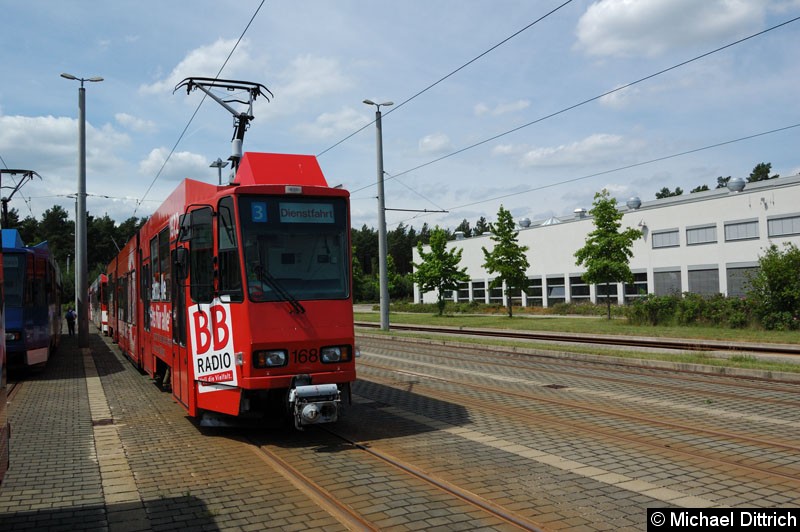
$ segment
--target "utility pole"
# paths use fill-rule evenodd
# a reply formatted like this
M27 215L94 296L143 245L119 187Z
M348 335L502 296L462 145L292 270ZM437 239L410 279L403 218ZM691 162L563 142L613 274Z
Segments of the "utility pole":
M379 103L366 99L362 103L376 106L376 119L377 159L378 214L379 250L379 274L380 296L380 308L381 330L388 331L390 327L389 318L389 304L387 258L388 249L385 213L384 178L382 136L382 125L380 107L394 105L391 101Z
M63 72L60 77L71 80L76 80L80 82L79 95L79 148L77 198L75 275L76 279L75 285L77 306L78 334L78 348L88 348L88 306L86 300L88 296L88 264L86 194L86 159L85 108L85 93L84 82L103 82L103 77L80 78Z

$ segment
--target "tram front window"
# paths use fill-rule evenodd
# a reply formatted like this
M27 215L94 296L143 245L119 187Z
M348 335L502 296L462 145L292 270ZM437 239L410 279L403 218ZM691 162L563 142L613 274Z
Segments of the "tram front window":
M19 308L23 306L24 288L24 276L25 256L6 252L3 256L3 269L5 297L4 301L7 308Z
M298 301L322 299L346 299L349 294L349 270L346 202L341 198L324 198L247 196L240 198L239 210L241 222L248 293L251 301L284 301L294 299Z

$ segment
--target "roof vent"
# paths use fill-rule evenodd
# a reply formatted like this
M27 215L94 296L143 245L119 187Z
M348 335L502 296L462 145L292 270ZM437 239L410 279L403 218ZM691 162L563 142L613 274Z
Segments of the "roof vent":
M531 224L531 220L526 217L519 220L519 226L523 228L529 228Z
M587 213L586 209L582 208L577 208L573 210L574 214L575 219L582 219L586 217L586 213Z
M746 184L745 180L737 177L738 178L733 178L729 180L727 184L727 188L732 192L736 192L736 193L740 192L745 189Z
M454 234L456 240L463 240L464 238L464 232L462 231L455 231Z
M632 210L636 210L640 208L641 204L641 200L638 196L634 196L630 198L629 198L626 203L627 207Z

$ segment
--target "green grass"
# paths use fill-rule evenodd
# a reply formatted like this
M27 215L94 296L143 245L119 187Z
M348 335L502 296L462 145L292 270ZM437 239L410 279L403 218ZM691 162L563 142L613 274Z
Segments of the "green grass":
M601 335L606 334L674 338L720 340L738 342L800 344L797 332L726 329L704 327L654 327L629 325L624 319L610 320L592 317L570 318L546 316L509 318L495 315L481 316L447 315L440 317L436 315L409 313L391 313L389 323L474 328L508 329L525 331L566 332ZM537 344L521 341L459 337L456 341L467 344L486 345L570 354L604 356L632 359L657 360L679 363L779 372L800 373L800 363L783 362L764 359L749 355L735 355L725 358L702 352L674 352L634 351L619 349L567 344ZM389 334L396 336L436 340L442 340L440 335L415 332L391 331L387 333L371 330L369 334ZM380 314L375 312L355 312L355 321L380 322Z
M656 337L690 339L702 339L741 342L800 344L800 335L795 331L771 331L755 329L735 329L694 326L643 326L631 325L623 318L608 320L603 317L588 316L584 317L561 317L549 315L535 316L516 316L512 318L499 315L445 315L440 317L436 315L412 313L390 313L390 323L477 328L507 329L525 331L557 332ZM355 321L380 322L379 312L355 312Z

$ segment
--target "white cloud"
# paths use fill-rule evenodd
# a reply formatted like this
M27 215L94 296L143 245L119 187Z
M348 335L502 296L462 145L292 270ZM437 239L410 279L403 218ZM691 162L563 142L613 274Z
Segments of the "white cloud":
M276 99L274 103L269 105L269 109L286 108L283 110L295 110L307 102L317 100L323 96L349 88L353 86L352 80L343 73L337 59L313 56L308 54L295 58L292 62L278 77L278 82L274 84Z
M156 125L153 121L141 119L125 113L115 113L115 119L120 125L137 132L144 132L151 133L157 130Z
M202 180L203 176L213 176L209 172L215 169L209 170L209 160L204 156L189 152L183 152L174 152L161 174L161 178L172 180L181 180L187 177ZM139 166L140 173L146 176L155 177L161 169L168 154L169 150L165 148L156 148L151 151L146 159L140 161Z
M0 153L5 154L6 162L9 166L31 167L31 161L35 162L36 168L28 168L40 172L62 172L67 168L71 172L76 160L78 145L78 127L77 120L73 118L46 116L33 117L21 116L0 116ZM130 138L107 125L99 129L87 122L86 129L87 170L104 170L113 162L115 153L130 144ZM9 157L9 153L13 153L13 158Z
M520 153L520 166L525 167L546 167L595 165L612 161L618 162L627 159L629 155L642 148L642 143L638 141L627 139L619 135L597 133L573 143L550 147L540 147L523 150L519 148L506 148L507 153L513 154Z
M482 102L475 105L474 110L475 115L478 116L489 114L493 116L497 116L509 113L517 112L527 108L531 105L528 100L516 100L518 101L499 104L492 108Z
M249 43L246 39L242 40L226 64L225 61L236 43L235 39L226 40L220 39L210 45L201 47L191 51L184 58L170 73L166 78L148 85L141 85L139 91L144 94L171 93L177 84L187 77L215 77L221 65L227 64L220 78L235 78L236 73L245 71L252 72L261 62L249 54Z
M761 27L763 23L767 0L601 0L591 4L578 23L576 30L578 41L576 46L591 56L657 56L672 48L690 46L694 44L710 43L743 35Z
M420 153L428 155L444 154L452 150L452 144L448 136L443 133L433 133L435 134L427 135L419 140L418 144Z
M305 137L311 140L322 140L330 138L357 130L371 121L351 107L346 107L335 113L324 113L318 116L316 120L312 123L301 124L295 127L295 131L299 132Z
M628 87L623 89L613 92L599 99L599 104L616 109L620 109L626 106L632 99L640 94L640 89L637 87Z

